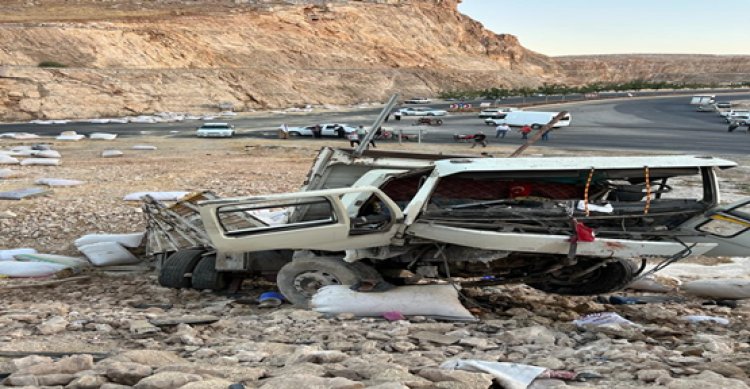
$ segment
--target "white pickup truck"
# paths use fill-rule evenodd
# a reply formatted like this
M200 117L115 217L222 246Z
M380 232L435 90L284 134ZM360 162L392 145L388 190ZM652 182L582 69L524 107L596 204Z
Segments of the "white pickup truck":
M166 259L159 280L167 286L190 285L186 275L193 276L193 288L221 289L231 275L267 272L276 265L278 288L290 302L304 306L321 285L387 281L396 284L452 278L473 285L525 283L546 292L580 295L599 294L621 289L638 276L648 258L660 258L667 264L691 255L747 255L750 249L750 199L733 205L721 205L717 172L737 165L720 158L690 156L494 158L370 151L356 158L350 150L322 148L300 193L209 200L198 203L200 218L211 244L179 251ZM283 216L270 219L259 214Z

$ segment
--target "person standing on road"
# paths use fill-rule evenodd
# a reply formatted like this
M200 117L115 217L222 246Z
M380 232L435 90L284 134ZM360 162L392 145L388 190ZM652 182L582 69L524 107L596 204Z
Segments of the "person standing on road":
M483 147L487 147L486 135L481 131L478 132L478 133L473 136L473 141L474 141L471 147L472 148L476 147L480 143Z
M322 128L320 124L316 124L312 129L313 135L314 138L318 139L322 137Z
M367 135L369 132L361 125L360 125L357 130L357 134L360 142L365 139ZM377 147L374 141L375 136L371 139L370 139L369 143L373 148Z
M549 139L549 135L551 131L551 129L544 132L543 133L541 139L543 141L548 141Z
M347 139L348 139L350 143L350 147L353 147L360 144L360 139L357 132L355 131L353 131L347 134Z
M496 127L496 138L500 137L504 139L508 132L510 132L510 128L507 124L503 123L502 123Z
M528 136L532 133L533 129L530 125L526 124L521 128L521 130L520 131L522 135L522 139L528 139Z

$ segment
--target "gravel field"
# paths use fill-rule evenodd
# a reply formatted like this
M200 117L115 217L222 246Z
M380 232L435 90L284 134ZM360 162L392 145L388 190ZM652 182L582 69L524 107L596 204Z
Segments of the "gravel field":
M248 281L242 296L160 288L153 273L91 274L85 279L47 287L24 288L32 280L0 280L0 377L9 376L0 386L88 388L226 388L234 382L249 388L499 388L490 375L438 368L445 361L458 358L520 363L599 376L586 382L565 381L559 378L537 379L530 388L748 388L750 369L750 306L740 303L738 307L704 305L704 299L686 298L685 302L638 305L604 305L592 297L564 297L545 294L522 285L464 290L469 299L465 304L481 320L469 323L450 323L419 317L390 322L373 318L359 319L346 314L333 317L287 307L263 309L252 303L260 292L273 289L274 285L260 280ZM211 189L224 197L293 191L300 186L321 143L303 140L275 141L238 139L208 140L141 137L110 141L50 142L62 155L61 167L5 166L22 177L0 180L0 191L29 187L38 178L63 178L87 181L83 186L54 189L51 195L18 201L0 201L0 248L31 247L43 252L78 255L72 241L86 233L142 232L144 225L138 204L121 200L126 193L141 191L193 191ZM748 159L743 159L740 167L723 173L727 201L750 194ZM639 325L613 324L596 327L577 327L572 321L590 313L615 312ZM380 146L434 152L469 153L468 145L426 145ZM183 318L187 315L216 316L205 324L152 325L150 319ZM684 315L710 315L729 319L729 325L687 323ZM100 151L115 148L125 152L122 158L100 158ZM0 148L41 142L0 140ZM509 154L509 148L491 147L481 150L499 156ZM155 145L158 151L136 151L129 148L137 144ZM535 155L540 149L531 148L525 155ZM716 263L698 258L695 263L710 264ZM567 153L545 149L544 153ZM80 355L58 359L63 354ZM53 359L39 354L52 353Z

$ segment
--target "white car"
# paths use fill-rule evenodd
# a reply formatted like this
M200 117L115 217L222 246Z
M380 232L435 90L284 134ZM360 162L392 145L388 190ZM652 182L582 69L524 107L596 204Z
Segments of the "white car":
M402 116L443 116L447 115L447 111L443 110L434 109L429 107L420 107L414 108L410 107L408 108L403 108L395 112L394 115L396 118L400 118Z
M750 111L730 111L728 115L724 116L727 123L731 123L733 121L741 120L742 118L747 116L750 115Z
M430 99L422 97L413 97L415 98L408 99L403 102L406 104L428 104L432 101Z
M482 110L479 115L479 118L484 119L501 119L505 117L508 112L518 111L521 109L510 107L500 107L496 108L487 108Z
M326 124L320 124L321 130L321 136L330 136L345 137L346 135L357 131L357 129L346 124L334 123L328 123ZM289 136L313 136L315 125L302 127L290 127L287 129Z
M234 126L227 123L205 123L197 129L196 135L199 137L232 137L235 133Z

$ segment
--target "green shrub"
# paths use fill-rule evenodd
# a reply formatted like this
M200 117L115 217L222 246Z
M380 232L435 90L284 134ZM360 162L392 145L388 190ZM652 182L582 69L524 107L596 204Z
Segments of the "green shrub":
M39 62L38 67L39 67L46 68L44 67L53 68L64 68L68 66L64 64L54 61L43 61Z

